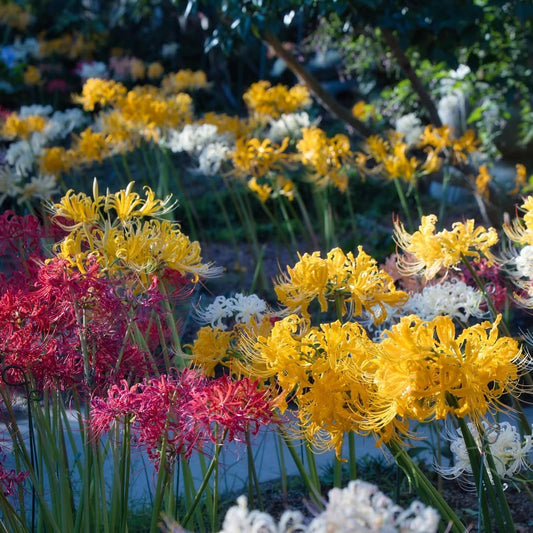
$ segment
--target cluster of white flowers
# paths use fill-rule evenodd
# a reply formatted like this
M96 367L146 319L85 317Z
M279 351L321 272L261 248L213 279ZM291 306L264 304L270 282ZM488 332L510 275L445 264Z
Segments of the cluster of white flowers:
M298 113L282 114L280 118L270 122L270 128L267 137L273 141L271 142L281 142L285 137L289 137L295 139L302 136L302 129L311 126L310 118L308 112L300 112Z
M32 133L28 139L10 143L4 155L4 163L0 179L0 205L8 197L15 197L21 203L32 198L39 200L48 200L59 190L54 176L40 175L37 168L37 159L42 154L45 147L56 141L64 138L76 129L82 128L88 120L81 109L75 108L52 112L52 106L32 105L30 106L22 106L17 113L22 118L38 115L46 118L46 125L42 131Z
M285 510L278 523L270 514L256 510L249 511L246 497L242 496L237 499L237 505L229 509L224 519L222 528L219 533L395 533L433 533L438 530L439 516L436 510L425 506L419 502L413 502L408 509L403 509L382 493L374 485L356 479L343 489L336 488L329 491L329 501L322 513L310 521L298 511ZM185 532L185 530L176 525L172 525L167 522L167 531L172 533Z
M324 512L311 522L306 531L310 533L326 533L332 531L339 533L354 533L373 532L432 533L438 530L439 516L436 510L415 500L406 510L397 505L374 485L360 480L350 482L345 489L334 488L328 492L329 501Z
M199 322L209 324L214 328L227 329L227 324L223 323L223 319L233 319L236 323L247 324L253 317L258 323L269 310L266 302L254 294L250 295L245 295L237 293L232 297L217 296L214 301L204 309L197 309L196 316Z
M165 139L160 140L160 145L170 149L173 153L182 152L186 152L198 160L198 165L197 170L201 173L207 175L214 175L218 172L223 161L227 159L230 151L230 146L234 141L234 137L228 133L220 134L216 125L211 124L187 124L182 130L170 130Z
M483 436L493 458L497 473L502 478L507 478L515 474L525 467L529 466L529 454L533 444L531 435L526 435L523 440L516 427L507 422L492 425L482 420L482 430ZM465 473L472 475L472 469L466 445L461 430L457 429L448 437L451 442L450 449L453 455L453 466L446 467L435 465L436 470L446 478L456 478ZM481 450L481 436L477 428L473 423L469 422L468 427L478 446Z
M249 511L246 496L240 496L237 500L237 505L230 508L227 512L224 519L222 528L219 533L298 533L307 531L303 515L298 511L285 511L278 524L270 514L256 510Z
M514 264L520 277L524 277L530 280L533 280L533 245L526 245L520 250L519 254L513 261Z
M434 285L427 286L419 293L413 293L402 309L403 314L415 314L424 320L431 320L437 316L442 315L447 315L454 319L456 319L466 322L472 317L481 318L487 314L487 309L480 309L484 300L482 293L478 290L457 279L454 279Z
M109 74L105 63L98 61L89 61L87 62L82 62L78 68L77 73L82 80L86 80L90 78L108 78Z
M412 146L416 145L418 143L423 132L423 126L419 117L414 113L409 113L398 118L395 124L395 128L398 133L404 134L404 139L407 145Z

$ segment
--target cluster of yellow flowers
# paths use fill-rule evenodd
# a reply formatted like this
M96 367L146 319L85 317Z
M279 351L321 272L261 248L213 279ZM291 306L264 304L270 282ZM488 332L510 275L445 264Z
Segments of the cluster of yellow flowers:
M394 225L394 236L397 244L407 254L399 257L399 268L409 275L413 275L423 273L426 279L432 279L443 270L450 270L459 264L465 259L476 261L480 261L483 256L492 261L494 257L489 249L499 242L497 231L493 228L486 229L481 226L475 227L473 218L463 222L455 222L451 231L446 229L436 233L437 215L423 216L418 230L412 234L406 231L404 226L398 219Z
M298 141L296 146L301 158L302 163L311 167L314 171L314 180L317 185L324 186L331 183L344 193L348 185L348 178L344 166L350 161L352 154L348 137L343 134L337 134L330 138L327 137L326 132L315 126L302 129L302 139Z
M345 433L351 431L375 435L382 442L409 436L409 420L427 422L436 419L443 419L451 414L462 417L469 415L478 419L497 405L499 396L513 389L518 380L519 368L523 357L517 342L512 338L498 336L498 320L494 323L486 322L464 329L457 337L452 319L442 315L427 323L414 315L404 317L399 324L386 331L381 342L371 342L362 326L355 322L324 323L312 328L307 319L291 315L275 323L269 336L259 336L248 354L263 379L273 379L280 388L298 407L297 414L303 434L313 443L334 448L339 456Z
M156 199L150 187L144 187L145 199L133 190L133 182L124 190L100 196L95 179L92 198L84 193L75 193L70 189L58 203L49 204L49 209L55 222L69 233L57 245L57 256L66 259L71 266L85 273L87 262L90 258L97 260L105 274L112 277L119 275L144 288L150 285L152 275L159 274L166 268L179 272L182 276L192 276L193 281L220 273L218 269L202 262L199 242L191 242L187 236L181 232L178 224L162 219L175 205L169 196L164 200Z
M364 310L371 314L377 324L383 322L387 316L387 308L402 305L408 299L405 292L396 290L393 280L383 269L379 268L376 261L359 246L356 258L351 251L346 254L339 248L332 249L323 259L318 252L304 254L294 266L287 269L287 274L279 279L274 288L279 301L291 312L299 311L306 318L311 317L308 309L311 302L316 299L322 312L328 311L328 302L333 304L344 315L349 310L351 316L359 316Z
M85 111L98 111L97 120L99 131L94 131L92 125L73 138L72 148L52 147L44 149L39 159L39 167L43 173L57 176L59 172L66 171L79 165L96 161L101 162L103 158L118 153L125 153L138 146L141 140L158 140L166 130L179 127L191 121L192 113L192 99L188 93L173 94L169 96L154 86L138 86L129 91L122 83L111 80L92 78L86 81L80 95L74 96L74 101L82 105Z
M0 24L14 28L20 31L24 31L32 20L32 16L30 12L26 10L21 6L15 3L9 2L0 4Z
M366 139L367 154L359 152L356 160L360 169L365 173L380 174L391 180L400 179L411 184L415 182L417 178L423 175L432 173L440 169L442 161L438 156L438 152L433 149L426 150L426 159L422 162L415 156L408 156L409 147L403 140L403 136L395 132L390 132L387 140L375 134ZM373 165L370 170L366 167L369 160L373 160Z
M106 37L104 33L94 33L88 36L77 32L72 33L66 33L58 37L51 39L46 39L41 35L39 39L39 49L40 55L44 58L54 55L58 55L67 57L71 59L84 58L90 58Z
M81 95L73 95L72 100L76 103L81 104L85 111L94 111L98 108L102 109L108 106L114 107L119 101L124 98L127 92L127 88L121 83L113 80L109 80L98 78L90 78L83 84Z
M293 113L312 104L308 89L302 85L296 85L290 88L282 84L278 84L274 86L268 81L262 80L251 85L249 89L243 94L243 100L251 111L261 117L278 118L285 114Z
M47 121L43 116L37 115L31 115L24 117L20 117L18 113L11 113L6 118L0 130L1 136L9 140L18 139L27 140L33 132L40 132L45 128Z
M162 89L168 94L176 94L182 92L208 88L212 85L207 80L206 72L200 71L193 71L189 69L182 69L175 73L171 73L167 75L162 79L161 84Z
M71 169L83 164L90 164L96 161L100 163L112 153L111 149L113 145L108 142L109 140L103 132L94 132L90 126L78 134L73 136L71 148L67 149L61 146L54 146L44 149L39 157L38 163L39 169L42 174L58 177L61 173L70 171Z

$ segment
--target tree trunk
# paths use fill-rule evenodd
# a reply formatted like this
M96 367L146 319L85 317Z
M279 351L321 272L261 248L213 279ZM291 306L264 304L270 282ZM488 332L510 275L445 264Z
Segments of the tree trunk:
M363 137L367 137L371 135L371 131L365 124L354 117L350 110L341 105L331 94L327 92L321 84L306 67L299 62L290 51L286 50L278 38L269 32L265 32L263 36L264 42L271 46L276 55L286 63L288 67L307 87L312 94L318 99L325 109L338 119L352 127L357 133Z

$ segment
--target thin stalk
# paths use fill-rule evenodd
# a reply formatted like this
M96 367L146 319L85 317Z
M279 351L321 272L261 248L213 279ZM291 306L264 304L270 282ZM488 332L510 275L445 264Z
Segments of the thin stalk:
M179 368L183 368L183 361L181 357L182 351L180 335L177 328L172 309L170 305L168 292L164 282L159 283L159 289L164 297L162 300L162 304L165 310L167 317L167 323L170 329L172 336L173 348L176 354L176 356L173 361Z
M488 465L490 470L491 476L486 475L493 484L499 503L500 512L496 513L495 512L497 521L503 529L499 529L511 533L516 533L516 530L509 506L506 498L503 485L499 476L497 470L489 445L483 435L483 452L486 456Z
M130 181L122 172L119 168L115 160L114 156L110 156L109 159L113 168L118 179L119 185L125 188L129 182Z
M318 472L316 461L316 456L311 444L307 439L304 444L305 452L311 477L315 485L320 492L320 480Z
M322 505L323 499L320 492L320 487L315 484L313 480L309 475L305 467L294 446L294 444L290 438L281 426L279 426L278 430L299 472L306 487L309 491L315 503Z
M413 186L414 195L417 212L419 219L422 219L423 215L423 211L420 196L418 185L417 181Z
M213 493L212 502L211 523L212 531L214 532L218 530L218 512L219 490L219 462L217 461L215 465L213 477Z
M490 511L491 507L497 516L497 503L492 484L484 463L484 455L482 455L474 438L470 431L466 422L463 418L455 417L458 423L467 451L478 495L480 510L483 526L483 531L490 533L492 530ZM457 403L454 398L450 405L456 405ZM498 529L498 531L506 531L506 529ZM483 438L481 432L479 438Z
M160 517L163 499L169 479L169 475L166 457L167 437L164 432L160 450L160 461L158 471L155 494L154 503L151 520L150 533L156 533L158 529L158 522Z
M339 460L337 456L334 457L333 472L333 485L334 487L338 487L340 488L342 484L342 464L340 460Z
M307 233L311 245L315 250L319 250L319 242L310 219L307 209L297 189L294 194L294 197L298 205Z
M186 460L181 462L182 467L184 483L185 495L185 508L188 509L192 504L196 490L190 466ZM196 512L197 527L202 531L205 529L204 518L204 514L199 507ZM207 470L203 465L202 467L202 471L204 475ZM206 488L206 492L209 488L209 484Z
M229 214L218 190L213 182L213 180L209 180L211 190L215 196L216 201L219 207L223 217L226 226L229 232L230 238L235 251L235 255L238 261L240 256L240 251L237 243L237 239L230 219Z
M349 456L349 468L350 480L357 480L357 464L356 457L355 434L351 430L348 434Z
M216 487L214 486L212 491L209 483L205 490L206 497L205 502L205 508L206 514L212 517L213 516L215 500L218 498L218 493L214 491ZM208 467L206 463L206 459L204 453L198 451L198 458L201 468L202 475L205 475ZM215 475L218 471L218 464L216 468Z
M463 533L467 530L466 526L462 523L454 511L449 506L442 496L427 478L403 447L397 442L392 440L387 443L388 450L390 450L397 464L404 472L417 491L419 495L426 503L435 507L447 525L447 531L455 533Z
M250 476L257 495L259 509L263 511L264 507L259 484L259 480L255 466L255 463L253 453L253 449L251 444L250 435L249 431L247 429L245 436L246 440L248 465L249 481L250 484Z
M439 215L438 219L441 225L443 222L445 209L447 202L447 194L450 181L451 174L448 167L446 166L443 177L441 193L441 197L439 211Z
M288 504L288 485L284 454L283 453L282 442L280 433L277 433L277 446L276 448L278 452L278 457L280 468L280 474L281 478L280 478L283 497L284 504Z
M249 289L250 293L254 293L259 282L261 281L263 282L263 287L266 286L263 280L264 276L264 272L263 265L264 254L266 250L266 245L263 245L260 250L260 253L256 261L256 265L254 271L251 285Z
M355 212L352 200L352 194L349 187L346 189L345 196L346 196L349 215L351 225L354 238L355 239L357 235L357 223L356 219Z
M283 198L279 198L279 205L282 216L284 221L284 225L290 237L290 241L292 244L292 250L297 252L297 241L292 224L291 218L288 213L286 207L284 203ZM278 236L280 231L279 224L278 222L277 226ZM284 235L283 229L280 234Z
M409 208L407 204L407 200L399 179L395 178L393 180L397 193L399 199L406 218L407 223L411 232L414 228Z
M222 448L225 438L228 432L227 428L224 432L220 443L215 444L215 448L214 455L209 466L197 491L194 499L191 505L181 523L182 527L186 527L188 523L200 501L204 491L215 468L218 463L220 452Z

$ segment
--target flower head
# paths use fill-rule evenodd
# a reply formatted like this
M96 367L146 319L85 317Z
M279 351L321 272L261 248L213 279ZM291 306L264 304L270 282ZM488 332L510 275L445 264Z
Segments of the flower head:
M480 427L468 421L468 427L481 452L483 441L487 444L495 465L497 475L502 478L508 478L512 477L525 467L529 467L529 457L533 444L531 435L521 436L516 427L507 422L501 422L496 425L483 420ZM449 436L451 442L450 449L453 456L453 466L445 467L436 464L436 470L446 478L456 478L465 474L472 475L472 468L466 444L461 429L456 429L454 433ZM493 472L489 471L492 477ZM488 464L483 467L488 468Z
M443 281L437 284L424 287L421 292L410 294L409 300L402 309L403 314L414 314L425 320L430 320L439 315L446 315L463 323L467 323L471 317L484 317L488 311L481 306L484 302L483 294L478 290L457 279L452 279L449 281Z
M498 242L498 236L494 227L487 230L481 226L476 228L472 219L468 219L465 223L455 222L450 230L435 231L437 220L435 215L423 216L418 230L412 234L408 233L401 222L395 220L394 229L394 237L398 245L407 255L398 258L400 270L410 274L423 273L426 279L433 279L441 270L454 268L466 258L478 263L484 255L490 262L493 258L490 248Z
M514 390L526 359L514 338L498 335L499 316L494 323L488 321L466 328L457 336L452 318L440 315L429 321L424 321L414 315L403 317L399 323L383 333L383 339L375 362L376 370L372 378L380 400L376 400L374 412L368 415L368 429L389 421L396 416L421 421L444 419L449 413L463 418L468 415L475 419L480 419L490 411L503 406L499 399L505 392ZM450 395L456 399L456 405L448 400Z
M342 192L346 190L348 183L347 175L343 167L349 162L352 155L350 148L350 143L348 137L342 134L337 134L329 139L325 132L316 126L311 126L302 129L302 138L298 141L296 146L303 164L308 165L314 170L314 181L317 185L322 186L327 185L331 183L335 186Z
M288 267L287 274L281 277L275 285L275 290L279 300L292 311L299 310L304 316L309 317L308 307L313 300L318 299L322 313L328 309L328 303L340 299L344 313L348 311L355 316L359 316L366 309L378 323L386 319L386 305L401 305L408 299L405 292L396 290L392 278L383 270L378 267L377 262L359 247L357 258L350 251L347 255L338 247L327 253L327 258L321 258L319 252L302 255L294 267Z
M85 111L94 111L97 107L102 108L115 105L126 95L127 91L126 87L122 83L112 80L108 80L100 78L88 78L83 85L81 95L73 96L73 101L82 105Z
M284 85L280 84L272 86L270 82L263 80L252 84L248 90L244 93L243 98L248 108L257 114L274 118L278 118L283 114L293 113L311 104L310 94L304 85L297 85L290 88Z

